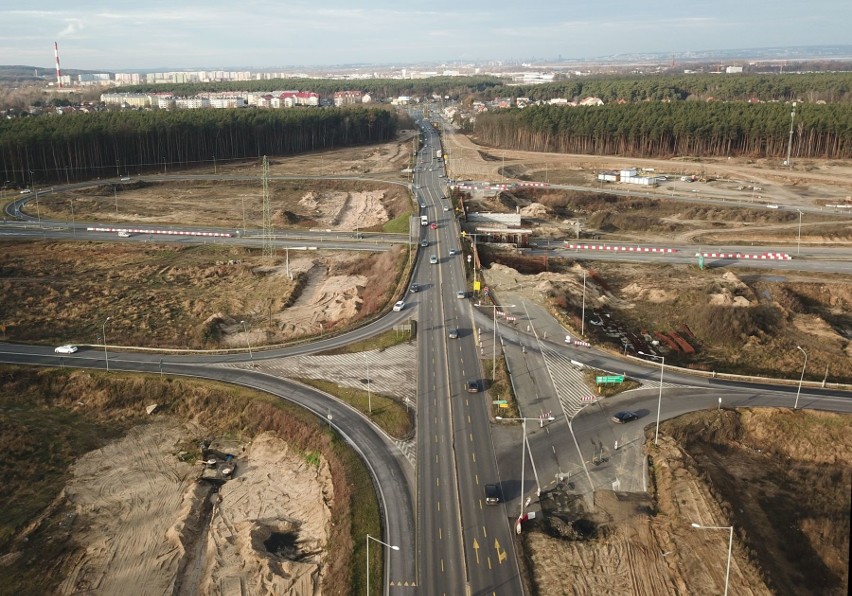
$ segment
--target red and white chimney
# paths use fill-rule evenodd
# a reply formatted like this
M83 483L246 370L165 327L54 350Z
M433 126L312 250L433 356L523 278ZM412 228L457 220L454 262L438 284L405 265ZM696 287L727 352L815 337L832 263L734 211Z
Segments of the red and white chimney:
M55 55L56 75L58 87L62 89L61 71L60 66L60 62L58 48L58 43L54 42Z

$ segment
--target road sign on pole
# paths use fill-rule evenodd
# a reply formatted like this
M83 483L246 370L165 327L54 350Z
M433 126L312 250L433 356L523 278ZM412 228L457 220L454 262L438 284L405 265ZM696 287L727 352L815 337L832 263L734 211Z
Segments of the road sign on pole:
M493 400L493 402L492 403L496 405L502 405L507 404L507 401L505 400Z
M596 376L596 384L619 384L624 382L624 375L616 375L614 376Z

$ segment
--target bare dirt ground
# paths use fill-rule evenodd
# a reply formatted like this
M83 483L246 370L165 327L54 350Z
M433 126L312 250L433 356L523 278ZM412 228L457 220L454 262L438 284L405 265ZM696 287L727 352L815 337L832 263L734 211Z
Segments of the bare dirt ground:
M37 341L99 344L105 318L112 317L106 328L109 344L150 347L204 349L255 346L337 330L378 311L387 304L396 290L397 278L387 273L401 270L404 252L398 248L384 253L313 253L309 256L291 258L289 279L282 256L270 262L247 248L214 245L179 247L169 245L109 243L11 242L1 245L6 259L0 266L0 310L3 314L2 338L13 341Z
M852 381L848 365L852 356L852 287L845 278L827 279L825 275L784 275L714 269L702 271L686 266L653 266L623 263L584 263L550 259L547 272L541 259L526 260L513 254L487 252L490 266L483 271L483 277L499 298L501 292L510 291L549 308L575 335L579 335L583 301L583 279L585 271L585 312L590 323L585 324L585 334L598 346L622 352L625 338L632 346L630 353L655 351L665 355L667 364L727 372L797 378L803 364L797 346L802 346L809 354L808 379L847 383ZM693 354L671 349L653 338L659 333L678 332L696 349Z
M648 159L612 156L597 156L519 151L482 146L464 135L454 134L445 136L445 149L449 154L451 178L498 181L504 178L510 181L527 180L566 184L596 185L597 172L604 170L617 170L632 167L653 170L657 175L711 177L714 181L686 183L672 180L651 191L662 195L693 193L704 196L787 205L825 205L852 200L852 164L844 161L793 160L793 168L785 168L777 160L741 158L701 158L683 157L668 159ZM629 185L617 185L622 191L633 187Z
M328 468L321 460L315 470L302 457L292 454L286 443L270 434L259 435L251 445L241 447L236 454L237 468L234 477L213 494L209 485L197 482L203 462L183 463L177 456L179 443L188 435L202 436L200 428L186 429L173 422L163 422L134 428L125 438L84 456L74 466L65 492L76 513L77 541L87 546L71 564L58 593L93 592L107 594L136 593L144 584L146 593L163 594L178 590L199 594L290 593L312 594L319 583L329 520L328 502L334 498ZM293 561L263 545L273 532L293 536L292 552L302 553Z
M396 141L376 146L351 148L271 160L269 192L274 226L278 228L316 228L337 230L376 229L398 216L411 210L411 199L406 187L379 181L407 182L409 175L400 171L408 167L412 147L410 131L403 131ZM187 173L200 178L195 180L135 179L118 184L106 184L69 193L47 195L39 201L39 215L44 219L98 221L108 221L112 223L173 224L255 229L261 228L263 198L260 162L253 161L217 165L215 176L253 177L251 180L204 179L214 175L213 169L195 169ZM289 176L363 176L380 180L284 180ZM34 202L26 210L36 216Z
M729 531L692 528L691 524L735 527L729 588L731 594L846 594L848 583L849 528L852 449L849 416L820 413L773 410L701 412L664 423L658 451L650 445L656 494L651 497L605 491L596 492L594 511L585 511L582 501L558 489L541 497L545 515L524 537L538 594L719 594L724 590Z

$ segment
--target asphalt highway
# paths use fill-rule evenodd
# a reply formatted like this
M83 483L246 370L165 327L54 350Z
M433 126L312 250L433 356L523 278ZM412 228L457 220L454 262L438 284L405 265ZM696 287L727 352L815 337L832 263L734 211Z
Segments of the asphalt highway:
M459 249L459 226L446 196L449 192L443 161L435 158L441 139L431 125L422 120L424 143L418 154L412 186L420 212L435 229L413 223L410 235L340 233L321 230L276 233L275 246L295 250L387 250L392 244L427 241L419 250L412 276L420 291L405 294L406 307L400 312L390 312L355 331L298 345L252 353L208 353L188 354L83 346L76 354L59 356L49 347L0 344L0 360L4 363L94 368L116 370L201 377L255 388L297 403L332 425L361 455L373 473L383 510L386 542L400 547L398 551L386 550L386 578L415 585L417 594L521 594L524 590L511 536L525 497L540 483L545 486L566 478L580 493L591 494L592 490L643 483L642 429L655 421L658 406L661 421L695 409L722 407L767 405L791 408L798 388L760 383L739 383L691 376L667 368L661 398L657 389L645 389L587 406L569 420L559 414L551 424L527 425L530 459L520 458L520 428L490 423L491 398L487 396L480 358L485 355L480 330L491 333L492 317L472 307L462 255L449 253ZM417 464L414 471L396 446L359 413L317 390L251 370L221 365L321 351L373 336L414 315L418 319ZM509 368L524 366L530 371L528 385L515 388L525 412L559 411L553 380L538 350L541 344L594 368L617 371L652 384L658 379L660 365L540 339L500 326ZM233 233L227 238L134 234L129 238L117 238L115 233L86 231L103 223L45 221L31 213L35 192L7 205L7 220L0 228L0 239L50 238L131 242L232 243L260 247L259 231L206 228L202 230ZM706 259L706 266L772 267L775 276L800 271L852 274L852 249L801 248L795 256L789 261ZM674 255L571 250L561 242L536 246L529 252L601 260L695 263L695 246L679 245ZM851 393L805 386L799 396L799 407L852 412ZM504 500L496 505L485 505L484 484L501 484ZM639 421L616 426L609 419L616 409L636 410ZM177 178L253 180L257 177L211 176L181 176ZM778 247L736 247L728 252L780 251ZM120 181L71 184L54 192ZM468 392L468 382L477 382L480 393ZM181 226L164 226L175 231L200 230ZM449 330L458 330L458 338L449 338Z

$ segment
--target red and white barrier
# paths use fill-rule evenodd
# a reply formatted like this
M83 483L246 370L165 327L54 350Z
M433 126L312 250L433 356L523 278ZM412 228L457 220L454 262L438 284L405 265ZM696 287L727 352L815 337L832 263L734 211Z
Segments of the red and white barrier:
M792 260L792 257L786 253L778 253L770 252L768 253L753 254L739 253L697 253L696 256L702 256L706 258L735 259L773 260Z
M586 250L599 250L621 252L661 253L675 253L679 250L671 248L647 247L625 246L601 245L579 244L574 244L565 242L565 248L569 249Z
M87 231L100 232L122 232L144 234L177 235L182 236L217 237L233 237L233 234L225 232L180 231L172 230L141 229L133 228L97 227L87 227Z
M516 186L527 187L548 187L549 185L548 183L534 182L521 182L516 184L518 185Z

